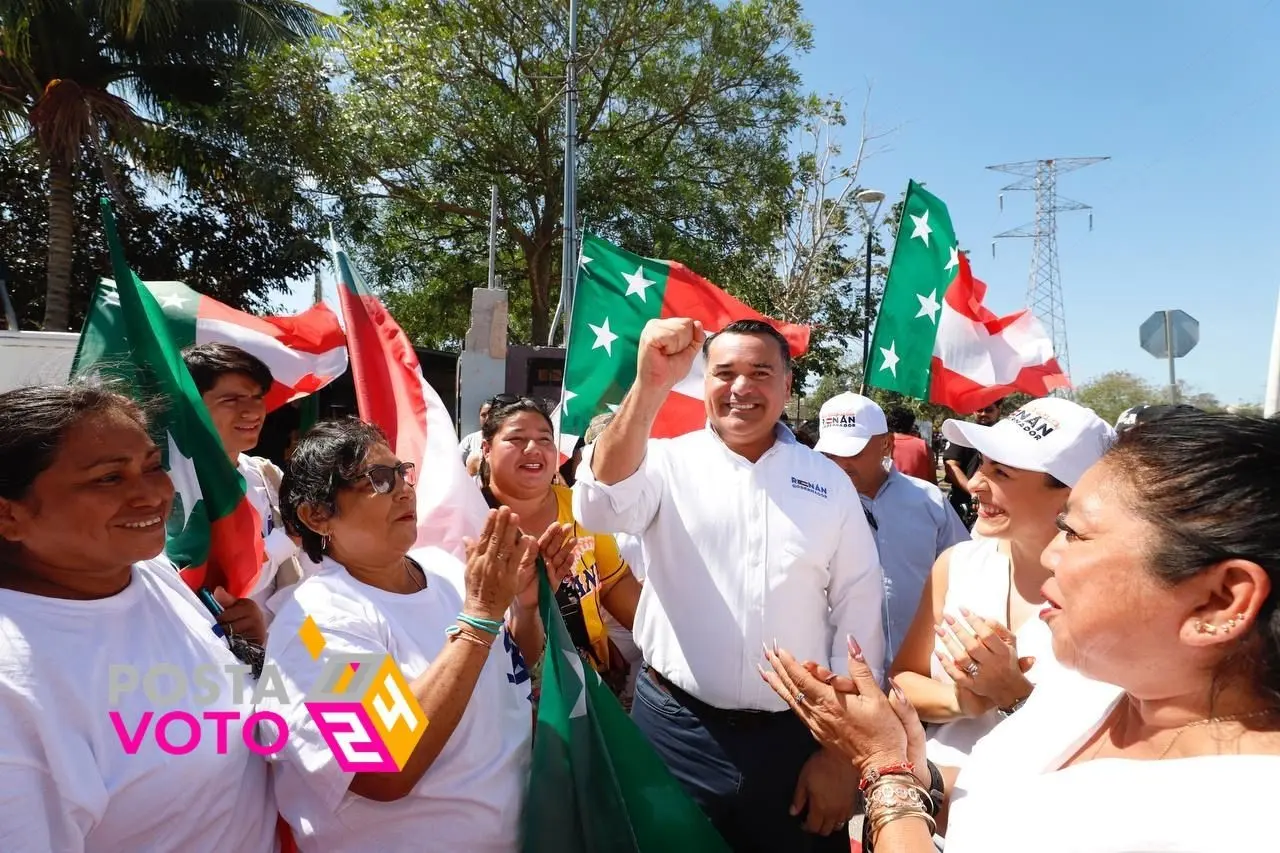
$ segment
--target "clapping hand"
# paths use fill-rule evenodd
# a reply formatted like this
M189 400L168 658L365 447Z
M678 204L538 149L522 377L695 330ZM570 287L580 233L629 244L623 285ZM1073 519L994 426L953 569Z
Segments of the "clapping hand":
M533 562L537 552L538 543L530 536L520 533L518 516L506 507L490 511L479 540L464 539L467 558L464 582L466 593L464 613L480 618L501 621L520 588L520 566Z
M955 682L959 697L963 699L963 692L986 700L977 709L980 713L990 707L1009 708L1030 694L1032 686L1025 674L1036 661L1033 657L1019 658L1015 637L1002 625L961 608L962 621L948 614L936 629L946 651L935 650L935 655L947 673ZM964 707L966 703L961 701L962 710L968 712L975 709Z
M536 608L538 601L538 587L536 571L538 555L542 557L552 590L558 589L563 580L572 574L577 555L577 541L572 523L552 523L539 538L536 550L529 553L525 562L520 565L518 582L521 588L516 601L520 607L528 609Z

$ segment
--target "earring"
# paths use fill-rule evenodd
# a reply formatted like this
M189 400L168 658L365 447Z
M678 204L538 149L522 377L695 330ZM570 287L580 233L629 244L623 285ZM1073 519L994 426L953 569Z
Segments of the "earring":
M1216 634L1218 630L1217 626L1211 624L1207 624L1203 621L1197 620L1195 624L1195 629L1198 633L1212 635Z
M322 534L321 539L321 551L323 552L327 551L329 540L329 534Z
M1225 630L1232 630L1243 621L1243 614L1235 614L1223 626Z

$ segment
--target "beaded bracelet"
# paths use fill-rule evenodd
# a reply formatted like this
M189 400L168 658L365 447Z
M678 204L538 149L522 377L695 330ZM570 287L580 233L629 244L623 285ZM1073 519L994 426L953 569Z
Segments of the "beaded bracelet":
M457 621L461 622L483 632L496 636L500 633L503 627L503 622L496 620L487 619L475 617L462 613L457 617Z

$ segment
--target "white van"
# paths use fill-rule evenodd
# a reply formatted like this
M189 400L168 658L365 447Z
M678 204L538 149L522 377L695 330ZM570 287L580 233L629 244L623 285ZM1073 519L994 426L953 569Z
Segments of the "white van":
M79 333L0 330L0 393L20 387L35 384L66 384L80 337Z

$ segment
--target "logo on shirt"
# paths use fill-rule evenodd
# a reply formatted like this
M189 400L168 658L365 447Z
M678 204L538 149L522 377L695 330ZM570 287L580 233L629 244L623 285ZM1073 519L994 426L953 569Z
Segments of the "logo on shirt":
M1030 406L1026 406L1014 412L1008 419L1022 429L1035 440L1039 440L1053 433L1061 425L1058 421L1037 411Z
M793 476L790 478L792 487L809 493L825 499L828 497L828 491L826 486L797 478Z
M246 664L198 665L190 676L174 664L156 664L143 672L133 665L111 665L108 676L110 721L126 754L135 755L150 734L162 752L181 756L199 748L207 728L214 728L217 754L228 753L229 725L238 722L244 746L259 755L277 754L289 741L289 727L284 717L274 711L260 710L243 715L239 710L206 710L198 715L185 710L171 710L158 715L148 709L131 728L117 707L122 697L140 689L152 705L172 705L185 698L197 706L257 705L268 699L290 706L288 682L274 663L266 662L256 682L245 685L251 669ZM303 703L343 772L395 772L403 768L429 723L398 666L390 655L335 653L326 656L322 670ZM307 617L297 634L313 660L319 660L327 644L313 618ZM233 697L222 696L227 676L231 676ZM263 744L259 736L271 739Z

